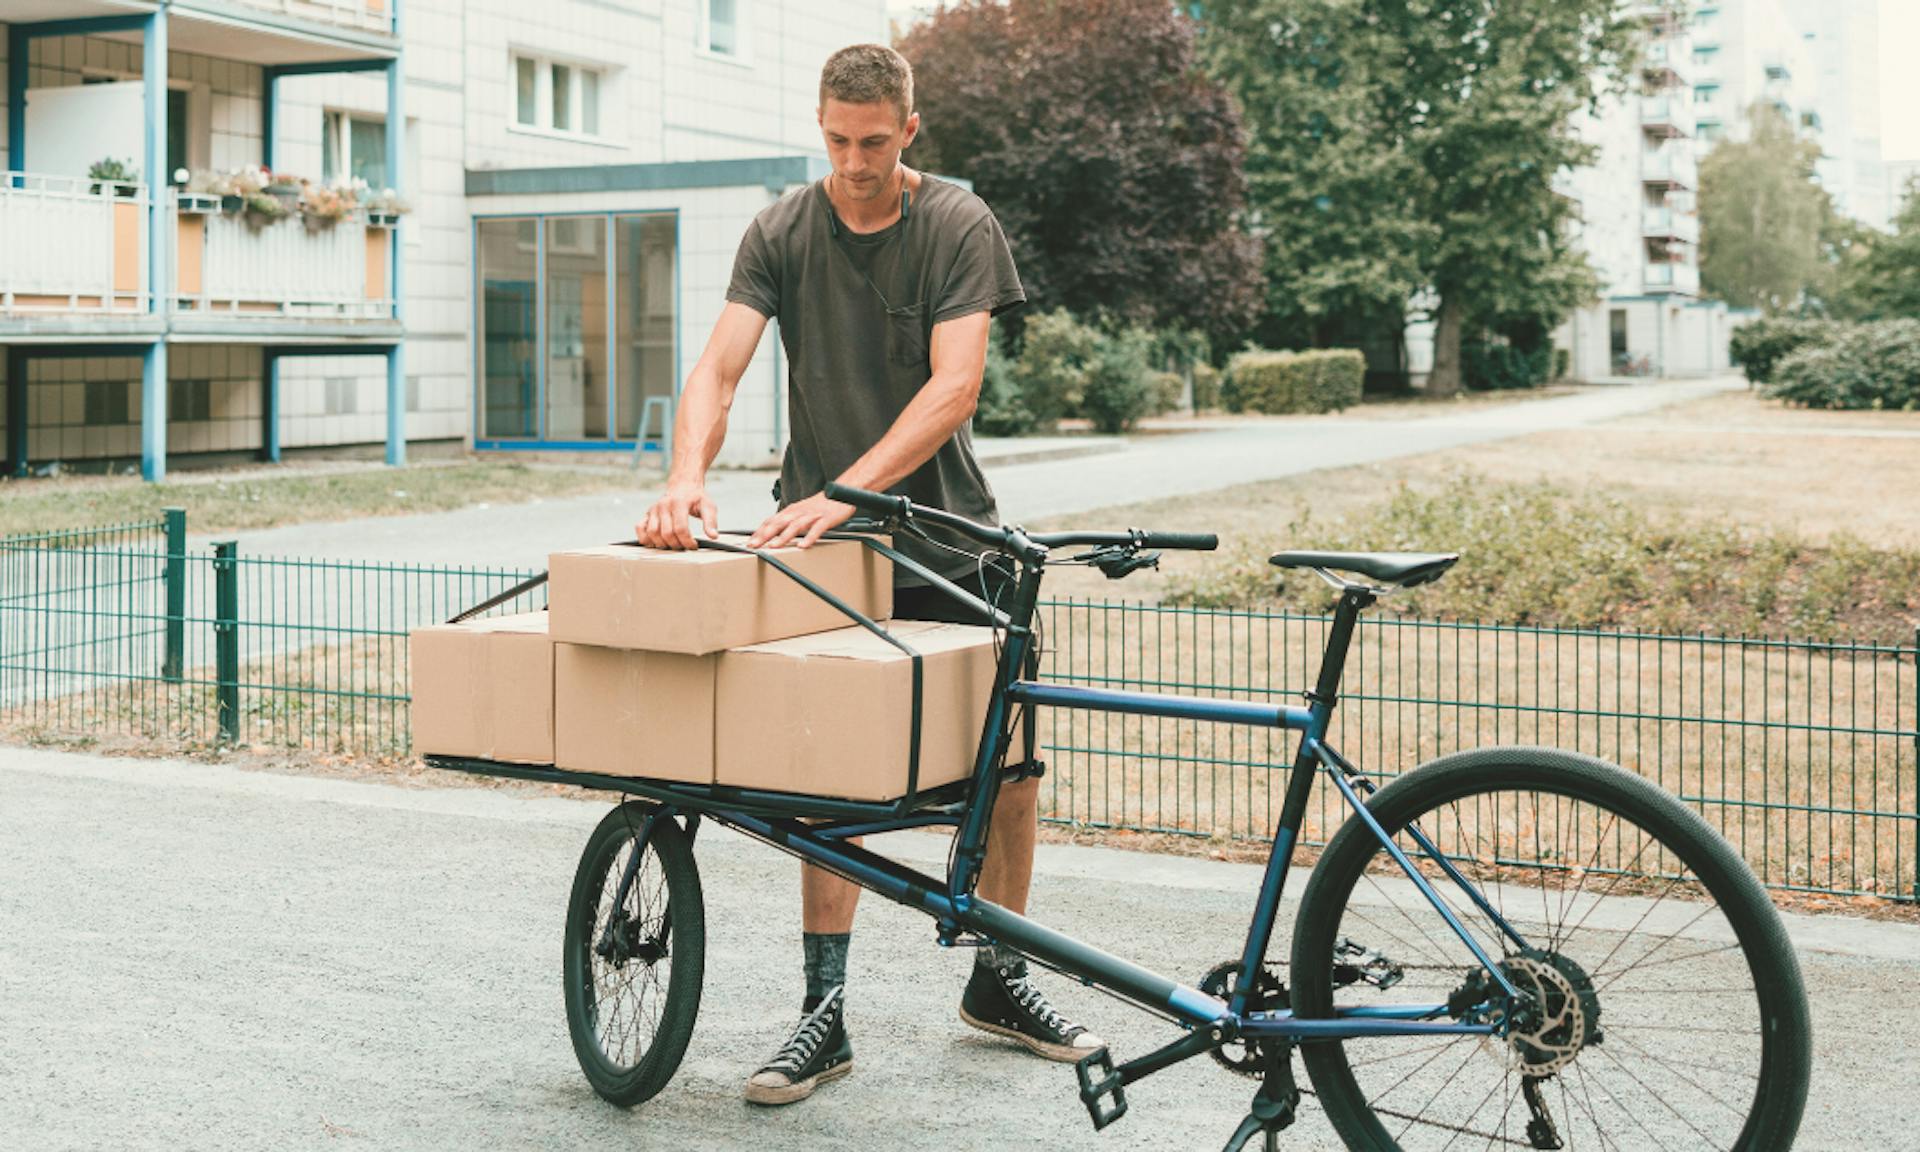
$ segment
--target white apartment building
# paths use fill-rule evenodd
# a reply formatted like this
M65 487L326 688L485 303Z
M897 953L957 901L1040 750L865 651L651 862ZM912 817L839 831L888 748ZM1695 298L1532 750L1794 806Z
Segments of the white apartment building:
M0 346L5 348L4 457L15 475L49 463L130 465L163 477L170 455L217 461L384 443L388 461L404 461L408 445L590 451L664 450L675 391L720 309L736 242L761 206L826 171L813 116L819 67L836 47L886 37L885 0L553 0L537 6L470 0L0 0L7 135L0 162ZM784 444L782 367L772 329L736 399L726 461L765 464ZM358 206L266 220L221 180L249 164L311 178L319 190L355 176L366 182ZM297 193L284 183L261 195L287 211ZM133 172L93 169L105 159L130 160Z
M1670 376L1703 375L1726 370L1729 318L1724 304L1700 300L1697 137L1693 96L1696 54L1684 10L1665 3L1650 2L1631 5L1647 36L1641 73L1632 80L1629 93L1578 122L1580 136L1599 150L1592 165L1561 175L1560 188L1579 205L1579 241L1603 283L1599 301L1575 311L1554 339L1567 354L1569 375L1584 380L1647 375Z

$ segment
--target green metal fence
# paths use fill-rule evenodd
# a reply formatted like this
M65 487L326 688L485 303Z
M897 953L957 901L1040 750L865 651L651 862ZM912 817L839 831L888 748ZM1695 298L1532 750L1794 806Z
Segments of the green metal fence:
M1331 742L1378 776L1391 777L1441 753L1492 743L1535 743L1583 751L1624 764L1683 797L1729 838L1770 886L1789 890L1915 898L1920 847L1920 634L1913 647L1552 629L1399 618L1383 606L1360 625ZM515 570L365 563L244 555L231 543L188 549L183 516L148 524L0 539L0 725L32 737L190 748L218 743L390 759L408 755L407 632L503 591L532 573ZM1287 734L1156 718L1050 711L1040 725L1050 767L1042 810L1056 822L1193 835L1264 838L1276 819L1292 749ZM1104 600L1060 600L1045 605L1045 675L1063 682L1263 700L1295 700L1311 683L1329 620L1309 615L1172 608ZM1324 839L1343 815L1331 791L1316 798L1306 835ZM544 587L494 610L507 613L544 607Z

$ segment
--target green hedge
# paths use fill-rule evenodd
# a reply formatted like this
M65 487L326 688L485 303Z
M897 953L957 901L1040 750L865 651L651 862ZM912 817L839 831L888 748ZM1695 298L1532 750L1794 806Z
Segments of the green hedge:
M1750 321L1735 330L1730 337L1730 355L1734 363L1742 366L1749 381L1756 385L1767 384L1772 378L1776 367L1784 357L1805 346L1830 343L1838 334L1838 326L1827 320L1772 317Z
M1771 369L1771 378L1764 388L1765 394L1812 408L1920 410L1920 320L1897 320L1868 324L1835 326L1829 342L1803 345L1784 355Z
M1365 379L1365 357L1355 349L1332 349L1289 352L1250 350L1232 357L1221 387L1221 398L1228 410L1273 414L1333 412L1360 403Z
M1506 390L1534 388L1546 382L1553 367L1553 348L1545 345L1529 352L1507 343L1476 340L1462 343L1462 366L1465 386L1471 390Z

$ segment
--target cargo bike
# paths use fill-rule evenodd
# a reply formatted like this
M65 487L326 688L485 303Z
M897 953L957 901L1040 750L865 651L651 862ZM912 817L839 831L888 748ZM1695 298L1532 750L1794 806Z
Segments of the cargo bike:
M1104 1048L1077 1063L1078 1093L1097 1130L1126 1114L1128 1086L1199 1055L1260 1083L1226 1150L1274 1148L1310 1093L1349 1148L1788 1149L1804 1109L1811 1061L1810 1015L1796 959L1771 901L1732 848L1681 800L1613 764L1554 748L1496 747L1444 756L1379 787L1326 741L1358 616L1385 594L1442 578L1454 554L1280 552L1273 565L1315 572L1338 592L1315 685L1298 705L1050 683L1039 678L1035 615L1046 566L1089 564L1116 578L1157 563L1160 550L1216 548L1215 536L1137 531L1040 533L975 523L903 498L830 484L826 493L865 514L836 537L861 541L978 612L998 633L998 669L970 779L919 789L919 658L904 797L873 803L431 756L439 768L576 785L628 795L591 834L573 884L564 931L563 975L569 1028L580 1067L597 1094L621 1107L655 1096L675 1074L695 1024L703 982L705 914L693 846L704 824L727 826L930 916L941 946L996 943L1167 1021L1166 1044L1124 1062ZM1042 774L1030 723L1013 749L1016 713L1039 707L1282 729L1300 733L1267 863L1239 950L1209 971L1176 980L977 897L994 802L1002 785ZM930 533L973 540L1009 579L1004 603L991 603L895 551L888 539ZM1285 886L1318 778L1326 778L1352 812L1317 853L1296 914L1285 962L1269 955ZM947 874L923 874L852 842L865 834L940 826L955 830ZM909 646L767 552L758 556L910 655ZM1296 1053L1312 1087L1295 1081Z

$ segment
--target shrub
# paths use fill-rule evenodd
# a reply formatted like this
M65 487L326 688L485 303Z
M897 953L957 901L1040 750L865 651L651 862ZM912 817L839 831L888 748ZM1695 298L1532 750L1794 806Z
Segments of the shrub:
M1742 366L1749 381L1756 385L1766 384L1772 379L1776 366L1785 356L1806 345L1829 343L1837 334L1837 325L1825 320L1782 317L1770 317L1752 321L1735 330L1730 339L1730 352L1733 362Z
M1570 373L1571 367L1571 350L1566 348L1554 348L1553 353L1553 373L1551 379L1557 381L1566 379Z
M1152 375L1152 394L1149 413L1154 415L1177 411L1182 408L1186 395L1186 380L1179 372L1159 372Z
M1772 369L1772 377L1764 389L1767 395L1812 408L1920 410L1920 320L1896 320L1870 324L1836 326L1830 343L1804 345L1784 355Z
M1006 353L997 338L990 338L980 396L973 420L976 431L988 436L1019 436L1032 432L1037 422L1036 417L1025 402L1014 374L1014 361Z
M1552 367L1552 349L1548 345L1529 351L1501 341L1463 341L1462 354L1463 377L1466 387L1473 390L1505 390L1533 388L1545 382Z
M1229 363L1220 396L1230 411L1252 411L1270 414L1335 412L1360 402L1364 386L1365 362L1363 354L1351 349L1312 350L1300 352L1275 352L1255 349L1236 354Z
M1219 408L1221 402L1221 385L1222 375L1218 369L1203 361L1193 366L1192 407L1196 413Z
M1147 363L1151 339L1148 333L1136 328L1129 328L1115 335L1099 337L1082 379L1081 411L1093 424L1096 431L1109 434L1125 431L1150 409L1155 401L1157 377L1161 375L1150 370Z
M1026 408L1031 412L1035 428L1051 429L1058 420L1081 409L1086 373L1099 348L1102 337L1096 329L1082 323L1062 309L1031 318L1027 323L1020 355L1012 367L1011 377Z

